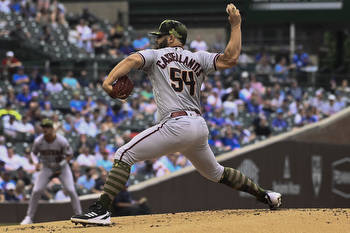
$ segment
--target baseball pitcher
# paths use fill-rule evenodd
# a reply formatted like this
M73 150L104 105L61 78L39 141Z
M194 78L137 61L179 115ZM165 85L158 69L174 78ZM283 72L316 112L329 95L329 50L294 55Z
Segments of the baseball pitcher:
M132 140L117 150L114 165L107 178L102 195L83 215L72 216L71 221L75 223L110 225L110 205L115 196L124 188L130 173L130 166L139 161L148 160L170 153L180 152L188 158L201 175L214 182L222 183L240 191L246 192L254 196L260 201L268 204L271 209L275 209L281 205L281 194L263 189L239 171L235 169L221 166L216 160L208 144L208 129L205 121L200 112L200 88L207 74L216 70L230 68L237 64L241 49L241 19L239 11L233 4L228 4L226 9L231 27L230 39L223 54L218 54L201 51L193 53L183 48L186 42L187 32L186 26L176 20L166 20L161 23L157 32L151 32L156 38L157 49L151 49L143 50L129 56L122 61L112 70L103 84L103 88L109 95L113 94L113 83L120 77L127 75L131 69L140 69L146 72L152 84L159 117L159 123L135 136Z
M35 181L26 216L21 223L21 225L33 223L33 220L41 195L49 181L54 177L58 177L70 196L74 213L79 215L81 212L81 205L77 194L75 190L73 176L70 168L68 162L73 154L72 150L67 141L63 136L55 133L53 126L53 122L49 119L42 119L41 126L43 130L43 134L37 137L34 142L32 149L32 153L38 156L42 167Z

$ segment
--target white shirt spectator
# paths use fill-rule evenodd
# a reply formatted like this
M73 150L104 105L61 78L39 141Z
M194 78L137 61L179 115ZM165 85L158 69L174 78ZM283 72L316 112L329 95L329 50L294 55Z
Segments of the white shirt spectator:
M224 101L223 105L223 109L226 115L230 115L232 112L236 118L238 115L238 107L236 103L231 99L233 98L230 98L225 101Z
M34 126L29 122L25 122L21 121L23 122L19 122L16 127L17 127L17 131L19 132L26 133L34 134Z
M62 188L61 190L59 190L56 194L54 198L55 201L70 201L70 199L69 195L66 195L66 194L63 190Z
M203 40L201 40L200 36L197 36L196 40L193 40L190 45L190 48L194 50L195 51L207 51L208 49L207 43Z
M17 154L14 154L10 156L8 154L8 159L5 164L5 169L11 171L17 170L21 165L23 162L23 157L22 157Z
M207 98L207 103L216 108L220 108L222 107L222 103L221 99L218 95L218 93L214 92L212 92Z
M161 162L161 158L159 158L153 165L153 169L155 172L156 177L159 177L170 173L170 172L166 166Z
M48 82L46 85L46 90L51 93L53 94L56 93L61 92L63 89L62 84L57 82L57 83Z
M0 0L0 12L2 12L6 14L10 14L11 10L10 9L10 2L11 4L10 0Z
M99 132L99 131L95 123L91 121L89 122L87 122L84 120L80 122L81 123L77 125L76 130L77 130L79 134L86 134L92 137L95 137Z
M87 154L81 154L77 157L76 161L80 166L84 166L91 167L96 165L96 160L95 156L94 156L90 154L86 155Z

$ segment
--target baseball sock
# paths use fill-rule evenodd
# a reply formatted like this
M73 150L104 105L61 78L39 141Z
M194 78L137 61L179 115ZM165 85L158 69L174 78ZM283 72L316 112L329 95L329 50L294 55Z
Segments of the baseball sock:
M264 202L266 193L267 192L249 178L247 177L242 173L238 170L232 168L226 167L225 166L224 171L222 177L219 182L225 184L234 189L252 194L254 196L259 200Z
M129 177L130 171L130 165L122 161L115 161L113 166L109 173L105 183L104 186L103 193L100 197L99 200L102 204L105 209L108 210L110 209L110 205L114 198L125 186Z

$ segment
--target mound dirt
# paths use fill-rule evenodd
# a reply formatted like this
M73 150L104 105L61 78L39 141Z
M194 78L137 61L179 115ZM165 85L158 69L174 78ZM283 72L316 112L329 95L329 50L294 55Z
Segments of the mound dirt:
M69 221L65 221L42 223L24 226L17 225L0 227L0 232L60 232L64 233L77 232L116 232L120 233L125 232L129 233L138 232L177 232L181 233L194 232L212 232L217 233L226 232L273 233L277 232L282 233L290 232L325 233L330 233L339 232L343 233L350 232L350 209L282 209L277 211L261 210L226 210L214 211L192 212L169 214L162 214L139 216L120 217L112 219L113 224L107 227L89 226L84 227L80 225L75 225Z

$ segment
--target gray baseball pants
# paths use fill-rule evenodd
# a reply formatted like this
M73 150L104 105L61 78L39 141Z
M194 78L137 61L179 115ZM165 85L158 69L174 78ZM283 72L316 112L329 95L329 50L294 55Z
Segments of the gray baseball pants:
M45 188L49 182L49 178L53 173L52 169L44 166L40 172L39 172L38 176L35 181L27 212L27 216L30 216L33 220L37 207L38 203ZM70 168L68 164L65 164L62 169L61 173L58 178L59 178L63 186L66 190L71 199L71 203L75 214L81 214L81 208L80 201L77 194L75 190L73 176Z
M136 162L148 160L172 153L179 152L188 158L201 175L212 181L217 182L221 179L224 169L216 160L215 157L208 144L208 128L204 119L193 112L188 111L189 116L182 116L169 119L162 123L156 125L145 130L137 135L129 142L117 150L114 159L121 160L131 166Z

